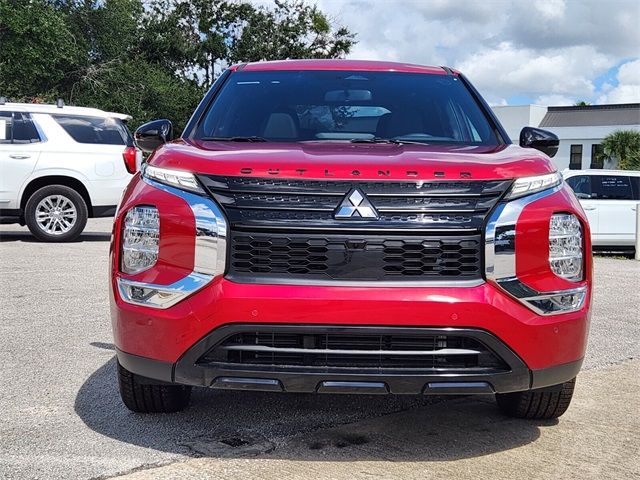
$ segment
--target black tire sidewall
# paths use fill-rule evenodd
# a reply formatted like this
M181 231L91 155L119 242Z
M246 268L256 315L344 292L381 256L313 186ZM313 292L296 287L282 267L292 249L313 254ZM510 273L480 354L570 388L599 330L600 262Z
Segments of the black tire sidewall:
M68 242L77 239L85 228L88 216L88 208L86 203L82 196L75 190L69 187L62 185L50 185L41 188L32 194L26 203L25 212L25 222L33 236L42 241L49 242ZM75 206L77 213L77 217L75 225L66 233L59 235L51 235L42 230L37 223L35 214L38 203L44 198L51 195L60 195L69 199Z

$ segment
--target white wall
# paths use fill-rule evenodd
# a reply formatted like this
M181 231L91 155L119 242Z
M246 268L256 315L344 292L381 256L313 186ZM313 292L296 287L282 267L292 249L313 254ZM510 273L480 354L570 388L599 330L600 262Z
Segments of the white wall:
M601 143L603 138L617 130L635 130L640 131L640 125L617 125L615 126L593 126L571 127L546 127L545 129L556 134L560 140L559 150L553 160L559 170L569 169L570 157L570 146L574 144L582 145L582 169L590 169L591 161L591 153L592 145ZM496 106L492 109L509 135L513 143L518 144L520 130L525 126L538 127L547 111L547 107L538 105L526 105L522 106ZM617 161L605 161L604 168L617 168Z
M538 105L525 105L521 106L498 106L492 107L492 109L507 132L513 143L519 143L519 134L523 127L528 126L537 127L540 123L547 112L547 107Z
M617 130L635 130L640 131L640 125L627 125L623 126L596 126L574 127L547 127L545 129L554 133L560 138L560 144L558 152L552 159L559 170L563 170L569 168L570 158L570 146L573 144L582 145L582 168L586 169L590 168L591 160L591 150L593 144L600 144L603 138L609 134ZM605 162L604 168L617 168L617 162Z

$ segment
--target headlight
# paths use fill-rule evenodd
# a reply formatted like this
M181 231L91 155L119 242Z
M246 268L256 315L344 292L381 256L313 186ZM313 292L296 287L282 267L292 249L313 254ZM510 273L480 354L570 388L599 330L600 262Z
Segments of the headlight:
M583 279L583 244L582 227L579 220L575 215L562 213L564 214L553 214L550 220L549 241L549 261L551 269L556 275L571 281L579 281Z
M560 173L554 172L555 173L537 176L520 178L516 179L510 190L507 194L505 198L510 200L528 195L551 188L558 185L562 182L562 177Z
M158 211L155 207L147 206L137 206L130 209L125 216L122 238L122 271L129 274L134 274L146 270L151 267L156 263L158 257L160 228Z
M143 177L185 190L186 190L198 193L204 193L204 191L197 180L194 174L189 172L178 170L161 168L146 164L142 167L142 173Z

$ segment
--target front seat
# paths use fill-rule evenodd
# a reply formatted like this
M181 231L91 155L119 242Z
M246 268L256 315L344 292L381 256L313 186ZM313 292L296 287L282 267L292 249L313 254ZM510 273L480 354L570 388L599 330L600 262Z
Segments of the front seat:
M262 136L269 139L273 139L290 140L299 138L299 134L298 123L291 114L284 112L275 112L270 114L264 125Z

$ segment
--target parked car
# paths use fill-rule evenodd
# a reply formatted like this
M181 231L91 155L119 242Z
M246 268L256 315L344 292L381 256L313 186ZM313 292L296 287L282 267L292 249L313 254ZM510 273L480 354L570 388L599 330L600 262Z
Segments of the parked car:
M593 247L620 247L633 248L635 244L636 218L636 210L640 201L640 172L636 171L608 170L564 170L563 175L566 181L574 191L586 213L590 225Z
M228 69L209 90L179 139L171 141L171 122L162 119L142 126L134 134L140 148L153 154L128 186L115 220L110 263L111 309L122 401L136 412L173 412L187 407L192 387L281 392L392 394L495 394L499 408L509 415L526 418L556 418L568 408L585 352L589 319L592 265L589 226L580 204L549 158L558 150L558 138L550 132L530 127L522 129L519 146L515 146L479 94L462 74L449 68L347 60L300 60L237 65Z
M125 123L129 116L90 108L50 105L0 102L0 218L2 222L26 224L33 235L40 240L58 242L75 240L82 232L88 218L112 216L126 186L140 165L141 153L134 145L133 139Z

